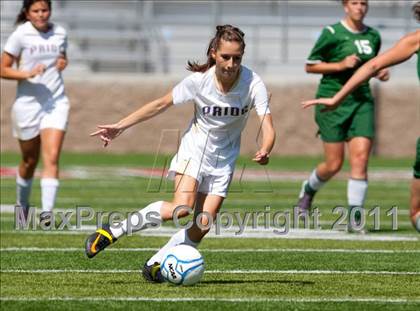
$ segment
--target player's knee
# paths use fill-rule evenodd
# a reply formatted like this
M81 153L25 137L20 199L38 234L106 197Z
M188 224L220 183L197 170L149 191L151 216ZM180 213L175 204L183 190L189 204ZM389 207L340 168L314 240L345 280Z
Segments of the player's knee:
M362 154L361 154L354 156L350 161L351 168L352 174L355 174L360 175L360 174L364 175L367 173L368 157L369 156Z
M57 152L52 152L48 154L50 155L44 157L44 163L46 166L54 168L54 167L58 167L59 163L59 153Z
M327 164L327 168L330 173L331 174L335 174L339 172L342 166L343 162L341 159L336 159L338 160L333 160L328 162Z
M22 166L23 165L25 169L30 171L35 169L37 165L38 161L38 157L34 156L28 156L30 157L25 157L22 162Z
M192 208L187 205L173 204L172 207L172 213L173 217L180 218L186 217L192 213Z

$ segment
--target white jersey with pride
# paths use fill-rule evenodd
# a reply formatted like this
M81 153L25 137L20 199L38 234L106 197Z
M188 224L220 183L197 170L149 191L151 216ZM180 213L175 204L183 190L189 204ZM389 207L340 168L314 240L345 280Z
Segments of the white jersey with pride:
M48 32L40 32L28 21L16 28L7 41L3 51L14 56L18 59L18 70L30 71L38 64L45 64L46 70L43 74L27 80L20 80L18 84L16 101L22 103L35 103L42 104L65 97L64 89L64 85L61 73L55 66L59 55L65 53L67 46L67 35L65 29L57 25L52 24Z
M233 173L235 162L239 154L241 133L245 126L251 109L255 108L258 115L269 114L268 97L266 88L260 77L248 68L241 66L240 76L230 91L224 95L216 86L215 65L204 73L193 73L175 86L172 92L174 105L194 103L195 113L190 125L184 134L177 154L172 161L170 171L191 175L200 181L200 174L220 176Z

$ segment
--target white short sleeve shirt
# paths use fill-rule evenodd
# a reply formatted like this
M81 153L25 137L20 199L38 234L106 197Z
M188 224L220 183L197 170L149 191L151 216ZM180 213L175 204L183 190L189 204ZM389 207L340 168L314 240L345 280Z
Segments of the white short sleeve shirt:
M39 31L28 21L18 27L11 35L5 44L4 51L14 56L18 59L18 69L28 71L32 69L38 64L44 64L47 70L42 74L31 79L19 81L17 91L17 101L22 102L43 104L46 102L58 99L65 96L63 79L61 73L55 67L56 61L60 54L65 53L67 46L67 35L65 29L60 26L53 24L49 31L44 33Z
M215 68L214 66L204 73L193 73L175 86L172 92L174 106L192 102L196 111L189 127L183 136L176 158L181 162L192 161L199 165L200 170L212 175L220 175L229 174L233 172L236 159L239 153L241 133L246 124L250 112L254 107L258 115L270 114L266 87L259 76L245 66L241 66L241 71L238 80L231 90L225 94L218 90L215 79Z

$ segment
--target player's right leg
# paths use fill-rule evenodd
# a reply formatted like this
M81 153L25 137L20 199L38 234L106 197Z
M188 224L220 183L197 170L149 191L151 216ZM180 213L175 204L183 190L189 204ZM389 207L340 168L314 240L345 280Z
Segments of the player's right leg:
M344 142L323 142L324 156L325 160L316 167L312 172L308 179L303 182L297 205L301 212L306 212L310 210L314 196L328 180L338 173L342 166L344 159Z
M194 210L194 216L192 226L187 229L182 229L173 235L168 242L145 263L142 272L144 278L148 281L158 283L163 282L163 278L160 273L160 264L163 260L166 253L173 247L180 244L185 244L197 248L203 237L209 232L211 224L213 224L214 220L222 205L225 196L203 193L198 193L196 204ZM200 221L200 226L198 225L198 221ZM199 214L202 217L198 217Z
M124 235L129 235L135 232L146 229L149 227L158 225L163 221L172 219L175 209L179 206L188 206L193 208L196 196L197 180L192 177L185 175L177 174L175 178L175 194L172 202L166 202L162 201L154 202L137 212L132 214L126 219L120 223L110 225L99 229L88 237L85 244L85 251L88 258L92 258L108 246ZM180 218L188 215L187 209L180 209L176 216ZM105 241L99 244L94 241Z
M19 139L19 145L21 150L22 156L21 163L20 161L16 179L16 204L22 208L20 217L22 221L26 222L26 218L28 213L29 205L30 205L29 201L34 173L39 159L40 151L40 135L35 137L27 140L23 140Z
M414 178L412 181L411 187L410 206L410 217L413 225L415 229L419 232L420 232L420 177L418 178Z
M411 186L410 207L410 217L413 224L416 230L420 233L420 136L417 140L416 155L416 159L413 168L413 178Z

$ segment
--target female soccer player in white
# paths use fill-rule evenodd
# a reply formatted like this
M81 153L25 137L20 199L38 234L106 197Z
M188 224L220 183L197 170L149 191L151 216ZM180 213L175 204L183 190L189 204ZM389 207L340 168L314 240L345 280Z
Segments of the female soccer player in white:
M67 37L65 29L55 24L49 22L51 14L51 0L24 0L22 9L17 17L16 24L19 25L7 40L1 58L1 77L18 81L16 100L12 108L13 135L18 139L22 155L22 159L19 165L16 181L17 185L17 205L21 207L20 220L26 220L29 206L29 198L31 190L34 172L37 165L40 153L42 153L43 167L41 183L42 203L41 221L47 226L49 226L59 184L58 178L59 172L58 162L67 124L69 109L69 101L65 94L63 80L61 72L67 67L66 49L67 45ZM17 68L12 67L16 62Z
M129 225L135 231L144 229L156 222L170 220L173 216L182 217L189 215L185 209L174 212L178 206L186 206L195 209L195 217L200 212L207 212L211 219L205 216L201 220L201 224L206 225L214 219L220 208L227 193L240 147L240 137L251 110L254 107L261 121L262 143L253 160L262 165L269 163L269 154L275 142L275 133L270 112L266 88L260 77L241 63L245 48L244 35L242 31L230 25L218 26L216 34L210 42L207 52L208 59L206 64L189 63L189 70L195 72L176 85L170 93L147 104L115 124L98 126L99 130L91 134L100 136L106 145L128 128L161 113L170 107L188 103L194 104L195 112L189 127L184 134L178 151L172 160L168 174L175 177L175 191L173 200L169 202L158 201L150 204L117 226L105 226L88 237L86 241L86 253L89 259L127 232ZM150 282L161 282L160 263L167 249L178 244L184 243L196 247L208 231L199 227L196 220L189 230L182 229L173 236L166 245L144 264L143 276Z
M306 101L302 103L303 107L307 108L314 105L323 105L323 110L332 110L337 108L340 104L351 92L368 79L377 74L378 71L384 68L398 64L407 60L415 54L417 54L417 70L419 80L420 78L420 29L404 36L390 49L384 53L379 55L368 62L361 67L332 98L322 98ZM411 220L416 230L420 232L420 137L417 138L417 152L414 167L413 179L411 187L411 197L410 202L411 208L410 212ZM413 10L416 18L420 23L420 1L413 5Z

